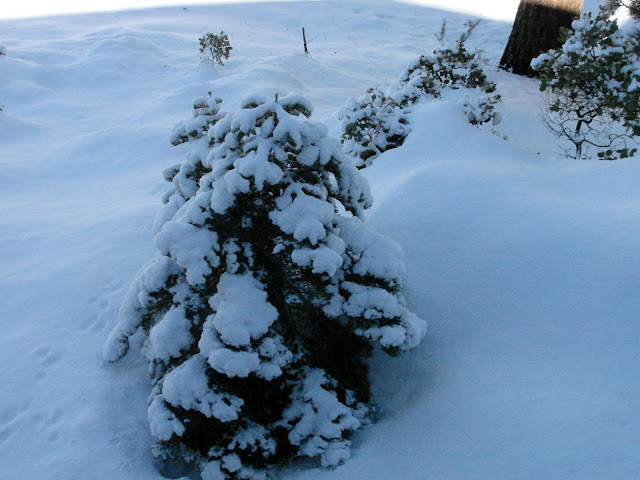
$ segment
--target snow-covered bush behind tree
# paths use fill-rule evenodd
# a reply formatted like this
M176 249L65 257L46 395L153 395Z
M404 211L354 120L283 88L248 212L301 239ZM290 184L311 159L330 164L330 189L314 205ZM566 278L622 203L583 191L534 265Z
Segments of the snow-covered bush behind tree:
M640 35L635 28L620 29L614 15L617 4L603 4L595 18L588 11L572 23L572 28L564 33L564 43L561 49L548 51L532 61L532 68L538 71L541 82L540 90L547 92L543 119L549 130L559 137L568 140L570 147L564 150L566 156L578 159L588 157L590 146L598 149L598 158L611 159L634 155L636 142L634 138L640 135Z
M367 181L343 155L339 141L328 136L326 127L305 118L313 109L305 98L292 95L278 99L251 97L236 111L221 114L218 101L207 96L194 102L194 119L178 125L171 136L172 143L187 143L190 151L185 162L164 172L172 187L164 199L166 204L157 224L156 244L161 254L140 270L123 303L120 320L105 346L104 357L114 363L127 353L130 337L140 332L146 338L143 350L149 362L152 382L148 413L151 430L158 441L153 453L162 460L200 465L203 479L264 479L270 466L297 455L319 457L323 466L335 466L350 458L350 434L367 422L370 396L367 361L374 343L392 355L414 348L426 333L426 324L405 308L400 279L404 267L398 245L368 229L361 217L372 201Z
M500 116L495 110L495 105L500 101L500 97L496 92L496 84L488 79L480 66L479 53L467 51L465 43L480 21L468 21L466 29L457 40L454 46L445 46L446 22L442 24L440 34L436 36L442 45L429 56L422 56L404 71L397 85L393 85L387 94L376 88L369 89L366 94L356 99L350 98L338 113L343 133L342 140L346 153L354 159L358 168L368 167L378 155L385 151L401 146L410 131L408 116L410 107L423 98L437 98L441 96L443 89L461 90L461 97L459 103L470 124L477 125L491 123L496 126L500 121Z
M413 104L425 97L440 98L443 89L462 89L464 97L461 104L469 122L475 125L491 122L495 125L500 122L500 116L495 110L495 106L500 100L500 96L496 92L496 84L488 79L481 66L478 52L469 52L466 47L466 42L480 21L468 21L466 31L462 33L453 46L444 44L446 32L446 25L444 21L440 34L436 36L443 46L433 51L432 55L422 56L410 65L402 74L398 85L392 87L389 96L397 105L408 106Z

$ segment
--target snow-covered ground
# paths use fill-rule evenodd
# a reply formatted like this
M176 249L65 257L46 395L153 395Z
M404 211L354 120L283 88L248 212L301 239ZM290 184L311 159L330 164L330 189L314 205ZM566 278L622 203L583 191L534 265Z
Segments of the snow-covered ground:
M0 57L0 296L0 464L2 479L161 480L152 462L145 404L149 386L145 360L134 354L118 367L104 365L99 352L137 268L155 255L151 227L166 185L160 172L180 160L185 150L169 146L168 135L175 122L189 117L192 98L211 91L232 106L250 92L290 91L305 94L315 106L314 116L338 134L337 110L348 98L376 85L386 90L410 61L434 48L442 19L446 18L452 38L462 30L466 15L422 2L318 1L195 6L1 21L0 40L8 54ZM356 435L353 459L333 471L309 462L282 471L282 480L387 479L632 479L640 473L640 297L640 201L638 160L576 162L557 158L556 141L538 120L540 94L535 81L495 70L511 28L509 21L485 19L469 42L484 49L488 72L503 96L501 130L508 140L469 125L454 99L421 104L411 116L412 132L403 147L382 154L366 172L376 201L369 222L404 246L407 265L406 292L410 308L429 322L429 334L417 351L395 359L377 355L373 363L378 422ZM234 48L224 68L199 63L197 38L206 31L226 31ZM307 28L312 58L302 55L301 26Z
M212 5L217 4L247 4L274 1L274 0L90 0L61 0L54 2L44 2L40 0L24 0L20 2L13 2L3 7L0 18L21 18L37 16L106 11L115 11L129 9L138 9L162 6L188 6L202 4ZM473 0L395 0L400 3L444 8L448 10L473 14L491 18L511 20L515 14L519 0L494 0L480 3ZM294 1L300 0L275 0L281 2ZM598 0L587 0L587 3L593 2ZM316 0L304 0L308 3ZM387 0L376 0L380 3Z

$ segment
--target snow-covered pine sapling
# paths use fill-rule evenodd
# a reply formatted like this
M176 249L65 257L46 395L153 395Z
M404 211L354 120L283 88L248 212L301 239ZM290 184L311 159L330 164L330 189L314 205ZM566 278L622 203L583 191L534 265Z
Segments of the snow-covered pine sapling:
M339 141L328 136L326 127L307 118L313 108L305 98L292 95L277 99L253 97L245 101L241 109L223 114L217 111L218 103L207 98L195 102L197 125L180 124L171 139L180 140L190 149L186 162L167 173L173 184L155 242L161 254L141 269L122 304L120 320L107 341L103 356L112 363L127 354L130 336L141 334L152 378L148 415L152 433L158 440L153 453L166 462L186 462L200 467L203 480L265 480L271 467L295 456L318 457L323 465L334 467L350 457L350 435L368 420L370 393L367 360L375 343L392 355L414 348L426 333L426 323L407 310L401 292L400 278L404 269L398 245L370 230L361 218L372 202L366 180L343 154Z
M421 97L440 97L443 89L465 89L463 107L469 122L475 125L491 122L495 124L499 123L500 117L495 110L495 105L502 99L496 92L496 84L487 78L480 64L479 51L471 52L466 48L466 42L481 21L466 21L466 29L456 41L454 45L445 45L446 29L446 24L444 20L440 32L436 37L441 44L440 48L434 50L432 55L422 56L407 69L401 76L399 85L390 95L400 106L407 106L416 103Z
M381 90L372 88L368 90L366 94L357 99L350 98L339 112L343 133L341 139L345 152L354 158L357 168L363 168L370 166L373 160L382 152L401 146L410 131L406 115L392 99L386 96Z
M594 19L588 11L572 23L572 29L564 31L564 44L560 50L552 50L532 60L532 68L538 71L541 82L540 89L547 92L542 118L549 130L560 138L568 140L570 146L563 149L565 156L576 159L587 158L589 147L597 147L599 159L612 159L633 156L636 150L634 137L640 136L640 39L636 30L620 30L614 15L617 5L603 4Z
M229 54L232 49L227 35L222 30L219 34L207 33L199 38L200 47L200 51L205 57L208 60L213 64L217 63L222 66L223 64L222 58L227 59L229 58Z

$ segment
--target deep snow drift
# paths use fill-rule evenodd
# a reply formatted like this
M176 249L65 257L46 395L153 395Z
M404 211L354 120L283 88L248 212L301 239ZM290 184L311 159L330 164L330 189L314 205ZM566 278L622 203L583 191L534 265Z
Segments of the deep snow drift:
M339 134L338 107L371 87L388 88L410 61L436 47L435 34L446 17L452 39L464 28L465 15L404 3L319 1L205 6L0 22L0 42L8 52L0 61L0 197L0 359L5 367L0 375L0 474L11 479L161 479L152 462L146 410L149 381L143 357L135 355L118 368L103 365L100 350L136 270L155 255L151 228L166 186L161 170L181 160L185 150L171 147L168 138L173 124L187 116L193 98L211 91L234 106L249 93L299 92L315 104L314 117ZM408 269L405 292L410 308L429 322L430 330L418 351L396 359L377 356L373 362L377 423L356 435L352 460L332 471L311 463L293 466L280 473L283 479L587 479L634 478L639 469L640 335L639 267L640 203L638 160L576 162L557 158L556 141L538 120L539 98L537 82L494 70L512 25L486 19L469 42L485 50L485 68L503 96L501 136L469 126L455 98L421 104L410 117L412 131L402 147L382 154L365 173L375 196L369 223L402 245ZM225 66L213 68L198 62L197 39L204 31L226 31L234 48ZM303 56L300 27L306 26L312 58Z

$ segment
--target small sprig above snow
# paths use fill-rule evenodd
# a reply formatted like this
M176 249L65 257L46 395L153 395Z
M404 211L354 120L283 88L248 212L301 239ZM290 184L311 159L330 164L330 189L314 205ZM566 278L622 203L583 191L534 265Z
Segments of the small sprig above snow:
M195 100L193 119L178 125L171 136L172 143L188 145L187 160L164 171L171 188L162 201L166 204L156 223L156 245L161 255L141 270L122 305L120 321L109 338L103 354L108 361L117 361L129 350L129 338L140 331L146 339L142 349L150 364L153 385L148 412L151 431L158 440L153 452L161 460L199 465L203 480L264 479L271 463L299 455L319 458L324 466L335 466L350 458L350 434L367 422L369 394L367 359L375 342L391 355L414 348L426 332L426 323L407 311L401 292L402 253L396 244L371 231L361 218L372 202L367 181L344 155L339 140L329 137L325 126L307 119L313 109L309 102L298 94L279 98L249 96L235 112L219 112L220 101L207 97Z
M221 66L224 65L222 58L228 59L230 52L232 49L227 35L222 31L218 34L214 34L210 32L205 34L199 38L200 47L200 51L203 57L214 65L217 63Z

